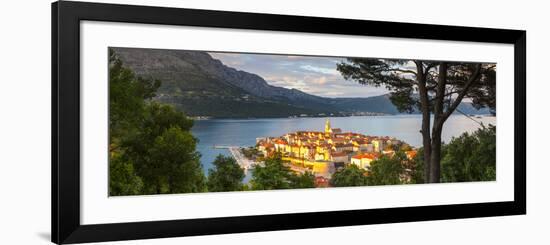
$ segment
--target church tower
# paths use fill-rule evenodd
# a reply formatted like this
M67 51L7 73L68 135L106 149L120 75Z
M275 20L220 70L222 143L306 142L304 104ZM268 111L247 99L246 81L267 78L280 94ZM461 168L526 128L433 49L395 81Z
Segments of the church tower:
M325 133L332 133L331 124L330 126L330 121L327 117L325 124Z

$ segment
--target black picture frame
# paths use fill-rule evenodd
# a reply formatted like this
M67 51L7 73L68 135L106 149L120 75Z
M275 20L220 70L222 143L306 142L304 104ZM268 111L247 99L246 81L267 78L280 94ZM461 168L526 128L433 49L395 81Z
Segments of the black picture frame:
M52 174L51 222L52 242L60 244L202 235L326 227L464 218L526 214L526 32L521 30L511 30L359 20L263 14L124 5L61 1L52 4L52 157ZM152 24L295 32L406 38L514 44L514 83L515 113L514 146L515 150L514 165L514 201L375 209L230 217L87 225L80 225L80 37L80 22L84 20Z

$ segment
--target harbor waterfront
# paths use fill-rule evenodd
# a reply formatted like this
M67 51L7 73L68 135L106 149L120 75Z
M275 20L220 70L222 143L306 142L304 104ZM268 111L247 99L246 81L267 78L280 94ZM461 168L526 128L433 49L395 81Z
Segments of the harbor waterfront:
M224 119L196 120L191 132L198 140L197 149L201 154L201 162L206 173L212 167L212 163L218 154L235 157L240 163L253 164L244 157L237 148L242 147L255 147L257 143L257 138L276 137L298 131L324 131L327 118L334 127L340 128L344 132L352 132L372 136L390 137L404 142L415 148L422 146L422 138L419 130L421 123L421 116L414 114L409 115L377 116L338 117L318 118L289 118L257 119ZM472 132L481 127L479 123L496 125L496 117L490 116L478 116L471 118L458 114L450 116L445 126L442 138L444 142L449 142L452 138L460 135L465 132ZM251 171L247 171L246 183Z
M231 155L244 170L247 171L252 168L255 163L255 162L245 157L241 151L242 147L234 146L230 146L214 145L213 148L216 149L227 149L231 154Z

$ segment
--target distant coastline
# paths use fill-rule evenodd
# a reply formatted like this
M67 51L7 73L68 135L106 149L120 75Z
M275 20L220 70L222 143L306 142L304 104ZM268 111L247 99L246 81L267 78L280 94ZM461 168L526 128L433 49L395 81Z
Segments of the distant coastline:
M259 119L257 120L266 119L289 119L312 118L324 118L328 117L333 118L356 117L391 117L396 116L394 117L403 116L420 116L420 113L401 113L397 114L375 113L370 114L360 115L315 115L299 116L277 117L224 117L202 116L188 116L188 118L199 121L212 120L252 120ZM469 114L468 117L496 117L495 115L491 114ZM461 115L463 114L455 113L452 115Z

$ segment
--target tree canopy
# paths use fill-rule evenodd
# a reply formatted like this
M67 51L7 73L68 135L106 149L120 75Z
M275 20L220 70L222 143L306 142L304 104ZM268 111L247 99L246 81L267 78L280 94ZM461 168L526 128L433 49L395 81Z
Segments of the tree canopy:
M366 171L353 164L349 164L344 167L337 169L336 171L332 176L331 185L336 187L359 186L364 186L368 184L368 179L366 175L367 173Z
M208 180L208 191L212 192L233 191L239 191L243 190L243 186L242 181L245 177L244 170L239 166L234 158L221 155L218 155L213 163L215 169L209 169Z
M496 180L496 126L489 126L478 130L473 133L464 133L460 136L452 139L451 142L444 147L442 153L442 182L458 182L481 181L492 181Z
M195 149L196 139L187 131L183 130L177 126L171 126L155 138L145 156L140 156L140 161L138 167L138 172L148 184L146 191L153 194L168 193L177 193L200 192L206 191L206 182L199 159L200 155Z
M315 188L315 176L312 172L307 171L301 174L292 174L289 179L291 184L291 188Z
M416 60L394 59L354 58L349 58L337 65L337 69L345 79L356 81L361 84L384 87L391 91L390 98L401 112L412 112L417 109L423 112L422 93L427 95L429 106L429 111L435 112L435 106L440 99L444 102L443 108L439 108L439 113L451 114L463 98L472 98L473 105L479 107L488 107L495 110L496 64L491 64L456 62L440 62Z
M109 195L113 196L126 195L136 195L141 194L143 187L143 182L141 177L137 176L135 172L134 167L132 163L121 158L120 154L116 153L111 155L109 165Z
M297 174L284 164L280 156L275 156L270 158L266 158L263 165L258 165L253 169L252 176L250 183L253 190L270 190L279 189L302 188L311 188L315 187L315 178L313 174L308 172L301 174Z
M176 110L171 106L151 101L161 81L139 78L119 60L114 52L110 49L109 66L109 149L110 153L109 170L109 195L125 195L200 192L206 190L205 179L199 159L200 155L196 150L197 141L190 132L193 122L182 113Z
M496 114L496 65L488 63L477 63L396 59L356 58L349 58L337 65L337 69L345 79L355 81L359 83L378 87L383 86L390 91L390 99L400 112L412 112L417 110L422 113L422 125L420 131L423 137L425 182L440 182L440 175L441 133L445 122L451 114L455 112L464 98L469 98L473 105L478 108L489 107ZM431 122L433 114L433 123Z
M448 144L444 144L442 148L442 166L441 170L442 182L459 182L482 181L492 181L496 180L496 127L491 125L484 128L479 129L472 133L463 133L461 136L453 138ZM413 182L421 184L424 172L420 171L413 171ZM419 148L419 153L415 159L417 168L422 168L424 163L420 153L424 150Z
M392 185L405 183L402 179L405 173L404 164L408 161L405 154L399 150L395 155L390 157L385 155L378 159L371 162L369 170L369 174L368 179L369 185Z
M118 59L114 51L109 48L109 127L111 139L116 139L125 134L130 133L132 129L135 129L135 122L141 120L145 109L147 101L154 97L156 90L160 87L161 82L157 80L148 80L135 76L133 71L123 66L122 60Z

